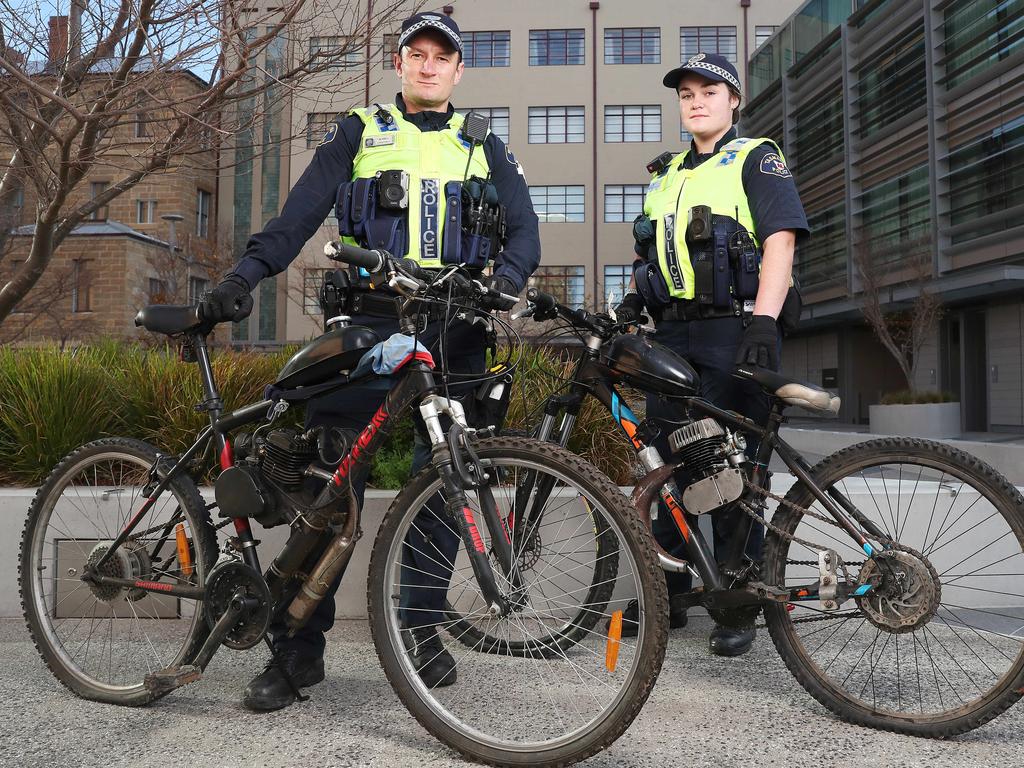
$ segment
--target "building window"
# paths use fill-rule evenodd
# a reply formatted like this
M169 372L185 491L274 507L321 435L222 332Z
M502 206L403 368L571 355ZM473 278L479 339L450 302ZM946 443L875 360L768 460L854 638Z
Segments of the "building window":
M1020 169L1024 167L1024 117L1018 117L952 150L948 158L950 197L950 223L953 227L951 238L954 244L1002 231L1020 225L1020 217L1012 213L1024 203L1024 188Z
M212 198L212 194L206 190L198 189L197 194L196 227L196 232L197 236L205 238L209 237L209 226Z
M571 186L530 186L529 190L533 207L540 221L549 223L566 222L584 222L585 206L584 186L579 185Z
M193 305L198 304L200 299L205 292L209 289L210 281L206 278L192 276L189 278L188 291L188 304Z
M825 170L835 165L835 161L842 155L845 143L843 128L843 94L840 81L836 81L832 87L827 87L818 98L809 101L806 105L794 110L793 114L795 125L794 145L798 162L798 171L803 177L812 170L818 168Z
M503 141L507 144L509 140L509 108L505 107L474 107L469 109L460 110L463 114L467 115L471 112L482 114L489 118L489 129Z
M339 68L350 68L360 66L363 60L358 37L342 36L310 37L309 54L312 67Z
M774 34L778 27L774 25L757 25L755 28L755 49L759 47L770 39Z
M136 200L136 223L141 224L150 224L154 223L156 216L157 200Z
M397 32L383 35L382 60L382 65L385 70L394 70L394 54L398 53L398 41L400 36Z
M337 116L335 113L307 113L306 142L307 148L314 148L322 141L330 124L336 120Z
M310 269L308 268L303 270L303 313L310 316L322 314L323 311L320 305L320 294L325 276L332 270L316 269Z
M603 294L601 299L604 303L605 311L610 311L622 301L628 288L632 275L632 265L610 265L604 267L604 279Z
M584 65L584 29L554 29L552 30L531 30L529 46L529 65L534 66Z
M585 272L583 266L554 266L552 267L542 267L536 270L529 281L529 285L543 292L551 294L560 303L573 308L583 308L585 298L584 285Z
M661 35L659 27L605 28L604 45L604 64L659 64Z
M871 267L883 267L922 253L930 247L930 198L927 166L920 166L893 179L887 180L864 192L861 199L861 247Z
M713 26L709 27L680 27L680 46L681 62L698 53L717 53L732 62L736 62L737 50L737 35L735 26Z
M463 60L466 67L510 67L510 31L504 31L474 31L462 33L463 47Z
M892 130L895 121L924 106L926 101L926 80L925 47L923 28L914 27L891 44L881 54L868 58L861 69L859 87L859 111L853 116L859 120L859 131L862 138L884 131Z
M689 148L689 145L693 142L693 137L691 133L687 131L681 125L680 132L680 141L684 144L684 148Z
M89 268L92 260L80 259L73 259L72 264L72 271L71 280L72 284L71 295L71 311L75 313L92 312L91 276Z
M95 181L90 183L90 200L94 199L107 190L110 182L102 181ZM107 219L108 215L108 210L107 206L102 206L90 214L88 218L95 221L103 221Z
M643 212L643 207L647 186L642 184L630 184L628 185L605 185L604 192L604 222L611 223L631 222Z
M584 107L580 106L570 106L568 107L530 107L528 121L528 143L584 143L585 127Z
M1022 22L1019 3L996 0L961 0L944 7L944 28L943 57L945 65L945 88L951 89L972 78L1021 49L1024 39L1021 34Z
M148 283L148 303L155 304L167 303L167 299L168 301L166 282L163 280L155 278L149 278Z
M808 212L807 219L811 236L803 241L799 246L794 268L802 286L820 288L836 285L845 285L847 273L847 248L848 242L845 217L845 203L841 202L831 207L815 212Z
M661 142L661 105L607 105L605 109L604 140L609 143L628 142Z

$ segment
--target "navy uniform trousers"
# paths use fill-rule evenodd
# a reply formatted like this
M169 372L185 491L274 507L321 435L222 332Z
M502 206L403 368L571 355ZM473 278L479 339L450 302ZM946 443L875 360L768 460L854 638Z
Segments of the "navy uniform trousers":
M403 571L401 597L403 620L407 626L435 624L444 620L443 612L451 571L442 563L454 563L460 542L453 524L446 522L440 495L435 495L416 519L406 538L407 547L403 547ZM306 412L306 428L321 425L359 431L367 425L389 392L386 380L375 379L364 384L355 384L310 402ZM450 324L445 342L444 357L446 370L453 374L482 374L486 367L485 328L456 319ZM335 594L340 583L339 577L306 623L291 639L286 636L287 628L281 623L274 623L270 629L275 646L293 648L308 656L321 656L325 647L325 633L333 626L335 614ZM431 450L420 415L415 411L416 435L410 476L429 464ZM355 315L351 324L372 327L384 340L398 331L397 319ZM442 368L442 351L440 345L441 322L432 322L417 339L431 350L437 371ZM450 383L449 391L453 397L467 394L475 388L475 383L460 383L460 376ZM354 483L354 490L361 506L365 488L365 477Z
M685 321L665 320L657 322L654 340L683 357L693 365L700 377L700 395L718 407L738 412L761 424L765 422L770 407L768 397L757 383L734 377L735 359L744 331L743 321L739 316ZM728 547L733 532L746 514L734 504L712 513L713 540L716 557L722 558ZM652 527L656 539L667 553L687 560L683 540L670 515L662 504ZM647 395L647 415L654 418L680 420L682 416L675 407L653 395ZM754 560L761 560L764 528L756 523L752 526L745 553ZM690 574L665 571L669 594L687 592L692 587ZM665 458L671 454L666 437L678 427L664 425L654 445ZM684 490L690 481L687 471L679 470L674 474L680 490ZM758 439L748 435L746 454L752 460L758 446ZM698 522L696 517L687 515L689 525L696 530Z

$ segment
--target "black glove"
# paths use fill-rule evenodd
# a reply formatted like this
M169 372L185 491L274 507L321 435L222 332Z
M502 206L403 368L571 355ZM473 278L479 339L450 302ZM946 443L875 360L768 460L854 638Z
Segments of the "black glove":
M642 315L645 306L643 298L635 292L631 292L626 294L621 303L614 310L617 323L637 323Z
M226 321L237 322L247 317L251 313L253 306L253 300L250 294L251 289L243 278L234 274L229 274L213 289L204 293L200 300L199 309L199 316L205 322L214 324Z
M776 320L770 316L762 315L754 315L744 333L735 360L736 364L754 365L776 371L779 367L779 334Z
M491 275L484 282L484 286L492 291L518 297L518 292L513 283L508 278L496 275ZM482 308L504 311L509 311L515 306L518 300L517 298L505 298L501 296L491 295L482 298L481 303Z

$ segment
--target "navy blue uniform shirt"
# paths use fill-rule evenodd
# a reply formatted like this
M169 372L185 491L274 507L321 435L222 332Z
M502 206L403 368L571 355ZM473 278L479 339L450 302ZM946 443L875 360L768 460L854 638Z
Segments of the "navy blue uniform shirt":
M242 257L233 271L253 287L263 278L284 271L331 213L339 184L352 180L353 162L360 146L364 123L355 115L349 115L338 121L338 128L329 130L325 139L317 149L311 162L289 194L279 216L269 221L263 231L251 236ZM485 153L499 200L506 208L508 243L494 261L494 274L509 278L519 293L525 286L527 281L540 262L540 244L538 219L532 207L528 187L520 167L501 140L491 132L482 147ZM405 119L424 132L444 130L455 110L451 105L445 113L427 111L407 115L400 93L395 101Z
M755 227L755 232L758 242L763 243L768 236L782 230L795 230L798 244L809 235L809 230L806 216L791 173L773 146L769 144L763 144L750 151L745 160L742 173L742 181ZM697 167L717 153L723 146L737 137L736 129L732 128L716 144L713 152L708 154L698 154L695 141L691 143L691 148L682 165L690 169Z

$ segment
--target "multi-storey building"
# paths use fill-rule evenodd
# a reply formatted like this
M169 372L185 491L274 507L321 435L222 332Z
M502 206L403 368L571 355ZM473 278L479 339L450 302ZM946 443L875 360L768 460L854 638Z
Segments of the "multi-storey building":
M895 364L862 321L863 264L871 268L887 309L906 308L922 286L943 302L945 312L917 361L914 381L919 388L951 390L961 402L964 430L1021 430L1024 426L1024 333L1024 219L1020 216L1024 197L1020 166L1024 165L1024 51L1019 5L995 0L816 0L804 4L754 53L749 66L749 101L743 120L747 135L768 135L780 141L797 180L813 235L797 254L797 271L804 288L805 309L802 336L784 344L783 361L788 372L840 390L846 421L863 421L881 393L904 386Z
M700 49L728 56L742 73L747 56L798 6L798 0L745 0L716 4L687 0L588 1L500 0L461 0L435 10L451 14L463 31L466 71L452 98L457 109L483 111L491 118L491 129L505 139L524 168L533 203L541 221L542 262L534 281L571 303L604 306L610 294L621 298L633 258L631 222L641 210L649 176L644 166L663 151L679 151L684 142L675 94L661 85L663 74ZM236 250L240 255L248 235L278 213L288 191L301 175L328 123L339 113L374 102L391 102L400 86L390 60L403 12L390 23L371 29L366 49L349 55L311 88L295 94L281 94L280 110L268 120L262 136L286 138L280 149L267 145L258 156L245 151L222 175L220 205L223 223L234 229ZM337 232L331 217L285 274L263 281L256 293L257 307L249 321L235 327L235 340L255 342L298 339L315 333L320 319L315 293L325 266L321 245ZM319 27L314 38L291 41L303 55L322 46L346 46L345 31ZM270 55L264 67L271 72L291 55L283 42Z

